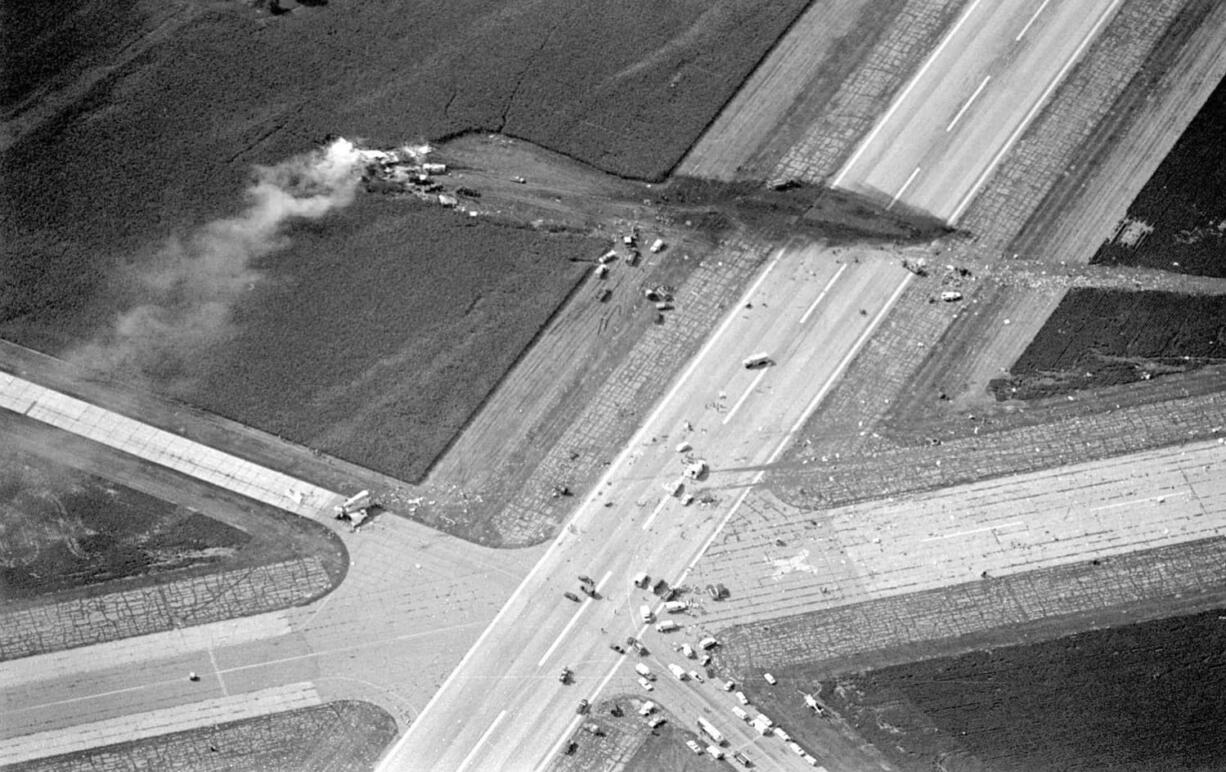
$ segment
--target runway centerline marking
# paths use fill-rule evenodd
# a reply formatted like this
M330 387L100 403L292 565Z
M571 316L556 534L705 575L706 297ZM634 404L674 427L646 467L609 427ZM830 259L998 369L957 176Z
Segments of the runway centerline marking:
M1033 118L1044 105L1051 94L1063 81L1069 70L1075 65L1084 49L1095 39L1100 29L1113 14L1123 0L1115 0L1103 13L1092 28L1028 112L959 203L949 218L948 223L952 226L964 212L980 189L994 171L996 167L1028 126Z
M891 209L912 183L921 170L921 168L917 166L900 188L895 194L886 208L887 211Z
M799 321L800 326L805 324L807 320L827 294L830 289L849 265L844 262L828 282L817 297L804 313Z
M1131 498L1127 500L1112 503L1090 508L1085 511L1092 512L1098 512L1123 506L1136 505L1149 502L1164 502L1166 499L1180 497L1188 495L1187 491L1175 491L1169 494L1164 494L1141 498Z
M723 418L721 424L726 425L734 416L739 409L750 395L758 386L767 373L767 369L764 368L759 371L753 381Z
M648 530L655 518L671 498L670 496L663 496L647 520L643 523L642 530L644 531Z
M594 598L588 597L584 601L568 623L561 632L542 657L537 666L541 667L557 648L568 633L582 615L584 611L594 603ZM610 569L595 587L593 591L598 592L601 586L613 575Z
M508 711L504 709L500 713L478 740L473 746L469 753L465 757L457 768L457 772L462 772L472 760L481 747L496 728L506 716Z
M938 535L928 537L922 540L924 542L940 540L988 532L992 532L1020 527L1029 528L1024 522L1015 522L1002 525L987 526L969 530Z
M1020 42L1022 39L1050 2L1050 0L1043 0L1043 2L1030 18L1016 37L1014 42Z
M860 145L831 184L831 187L838 187L842 179L854 165L862 154L871 144L875 137L889 121L893 114L904 101L916 84L920 81L927 70L939 57L941 53L960 28L978 6L982 0L974 0L946 35L941 42L916 73L873 129L865 138Z
M959 121L988 84L991 79L991 75L987 75L980 84L958 111L945 129L948 134Z

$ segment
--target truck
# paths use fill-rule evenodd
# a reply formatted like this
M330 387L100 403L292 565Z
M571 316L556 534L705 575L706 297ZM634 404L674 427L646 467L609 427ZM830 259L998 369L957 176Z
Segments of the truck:
M656 680L656 677L646 665L642 663L637 663L635 666L635 671L641 676L650 681Z
M681 649L682 653L686 658L691 659L695 658L695 652L692 646L688 643L683 643Z
M650 623L654 617L652 610L649 605L644 604L640 606L640 615L644 623Z
M671 620L664 620L656 625L657 632L666 633L680 629L680 626L675 622Z
M699 728L719 746L724 745L726 741L723 735L705 718L700 716L697 720Z
M715 760L722 760L726 754L722 749L715 745L707 745L706 750L707 754Z
M700 649L706 651L718 645L718 641L713 637L708 636L700 640L698 645Z
M680 681L684 681L688 679L688 674L682 667L674 663L669 663L668 666L669 671Z
M689 604L685 601L669 601L665 603L665 610L670 613L679 613L688 609Z
M742 707L738 706L733 706L732 711L737 717L743 721L748 722L750 718L747 712Z
M645 572L638 572L633 578L633 584L640 588L647 588L649 585L649 575Z

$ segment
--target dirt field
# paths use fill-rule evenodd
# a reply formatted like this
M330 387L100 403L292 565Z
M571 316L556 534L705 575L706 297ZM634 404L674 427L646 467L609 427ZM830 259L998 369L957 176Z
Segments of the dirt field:
M0 526L2 530L3 559L0 563L0 596L8 600L52 593L66 587L76 587L139 575L151 575L202 564L217 563L246 545L251 535L204 516L106 480L77 472L9 446L0 450Z
M265 769L326 772L372 770L385 746L393 740L397 732L396 721L383 710L367 702L337 701L314 707L279 713L116 745L93 748L83 752L46 758L5 767L14 772L70 772L133 768L210 770Z
M998 400L1036 399L1183 372L1226 361L1226 298L1080 289L1068 293L1041 330L1010 369L1009 377L994 379L989 385Z
M1131 626L1092 631L1048 641L893 667L823 682L823 697L903 769L927 769L939 761L947 770L1081 770L1226 769L1224 740L1217 728L1222 720L1222 647L1226 633L1220 609L1188 617L1176 617Z
M128 458L11 413L0 417L0 431L7 440L0 457L0 510L4 537L3 570L0 580L0 610L29 609L45 604L164 584L216 572L267 566L306 557L318 559L335 587L348 569L348 557L342 542L327 528L292 515L152 470L133 468Z

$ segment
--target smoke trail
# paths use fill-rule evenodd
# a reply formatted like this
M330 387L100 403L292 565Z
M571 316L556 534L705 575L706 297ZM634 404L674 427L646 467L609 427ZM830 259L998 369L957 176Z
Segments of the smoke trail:
M347 140L339 138L322 148L269 167L255 167L255 182L246 190L247 208L239 215L210 222L185 239L171 239L134 278L133 302L106 331L66 356L90 371L134 377L147 377L163 382L184 377L187 363L202 348L232 333L232 307L261 275L252 265L255 260L288 245L282 227L293 218L316 219L353 202L364 165L372 160L372 152L360 150Z

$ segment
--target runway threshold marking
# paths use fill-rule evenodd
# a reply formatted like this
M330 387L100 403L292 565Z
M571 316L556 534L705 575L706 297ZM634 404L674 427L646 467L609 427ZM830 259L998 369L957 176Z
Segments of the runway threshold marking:
M457 772L462 772L475 756L487 739L506 716L508 711L504 709L499 714L473 746L469 753L465 757L457 768Z
M594 599L588 596L561 632L542 657L538 663L538 667L541 667L552 654L582 615L584 611L593 604ZM612 575L612 571L610 569L595 587L595 591L599 591L600 587L603 586Z
M978 97L991 79L990 75L984 77L980 84L958 111L945 129L947 133L951 131Z
M767 373L767 369L760 369L750 385L742 394L727 413L723 417L721 424L726 425L734 416L739 409L750 395L758 386Z
M928 537L922 540L925 542L941 540L987 532L991 532L1020 527L1029 528L1024 522L1015 522L1001 525L986 526L980 528Z
M811 315L818 306L821 301L828 293L830 289L841 275L848 267L848 263L843 263L833 276L828 282L817 297L804 313L799 321L800 326L805 324Z
M650 526L658 514L663 508L669 500L670 496L663 496L648 518L642 526L642 531L647 531Z
M914 170L895 194L886 208L887 211L893 207L911 184L920 172L921 168L917 166Z
M1041 95L977 179L948 218L949 225L955 224L983 185L1006 154L1029 125L1034 116L1043 107L1053 91L1059 86L1070 69L1075 65L1083 51L1095 38L1102 27L1113 14L1123 0L1114 0L1101 16Z
M507 600L427 703L406 731L382 756L375 770L386 770L388 761L398 753L416 734L424 724L423 719L497 626L502 618L527 589L545 561L559 545L569 530L568 526L573 524L596 499L611 476L642 443L651 426L719 338L738 315L736 310L743 306L779 263L786 249L781 247L738 303L704 345L672 388L658 403L626 446L593 487L585 502L559 531L557 536L538 562Z
M938 59L941 53L982 0L974 0L946 35L941 42L911 79L886 112L866 137L833 181L830 187L838 187L843 178L851 169L889 120L930 66Z
M1044 0L1027 22L1019 33L1015 38L1014 42L1020 42L1022 39L1050 2L1050 0Z

